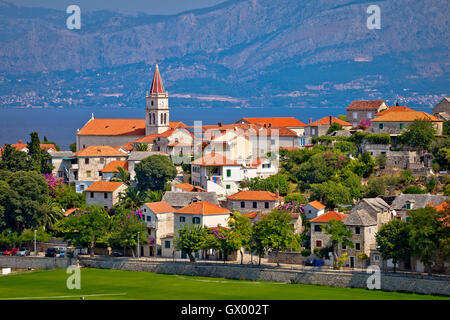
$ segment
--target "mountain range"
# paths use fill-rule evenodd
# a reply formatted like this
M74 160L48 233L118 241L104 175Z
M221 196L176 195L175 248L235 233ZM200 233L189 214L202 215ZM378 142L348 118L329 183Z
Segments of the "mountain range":
M171 102L187 108L208 107L231 107L235 108L282 107L302 108L319 107L346 107L354 100L383 100L421 109L430 108L449 94L449 49L448 0L385 0L379 1L327 0L231 0L209 8L184 12L174 15L125 14L107 11L81 12L81 30L66 29L67 12L52 9L20 7L0 0L0 106L94 106L122 107L143 105L145 91L149 88L155 62L159 63L165 86L172 98ZM381 8L381 29L369 30L366 22L368 17L367 8L374 4Z

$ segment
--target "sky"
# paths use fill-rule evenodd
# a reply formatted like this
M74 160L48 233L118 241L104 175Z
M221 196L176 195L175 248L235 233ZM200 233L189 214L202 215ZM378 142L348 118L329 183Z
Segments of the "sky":
M65 11L69 5L79 5L81 10L90 11L103 10L123 12L144 12L148 14L175 14L184 11L201 8L209 7L225 1L226 0L5 0L19 6L51 8Z

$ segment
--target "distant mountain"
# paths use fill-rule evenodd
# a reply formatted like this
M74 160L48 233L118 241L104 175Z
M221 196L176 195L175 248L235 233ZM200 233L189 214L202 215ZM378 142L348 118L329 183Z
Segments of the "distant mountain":
M447 0L395 1L313 0L232 0L210 8L191 11L169 16L153 16L141 14L132 16L107 11L82 13L82 30L66 30L67 13L55 10L18 7L0 0L0 105L8 106L25 105L45 105L54 106L83 105L134 106L142 104L145 91L149 87L154 63L158 58L165 85L175 102L190 107L210 105L223 106L256 107L260 106L325 107L347 106L354 99L383 99L393 104L397 101L412 107L426 108L434 105L444 96L449 94L449 33ZM367 6L377 4L381 9L381 30L370 30L366 28Z

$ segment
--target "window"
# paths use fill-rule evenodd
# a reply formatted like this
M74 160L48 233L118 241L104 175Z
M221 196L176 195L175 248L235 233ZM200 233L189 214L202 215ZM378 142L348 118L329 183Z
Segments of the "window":
M103 164L105 163L105 159L102 157L100 157L100 163Z
M269 202L265 202L265 208L268 209L269 207Z
M356 250L360 250L360 243L355 243L355 248Z
M63 177L63 173L64 175L63 171L58 171L58 176L59 178Z
M372 117L372 112L368 112L368 118L371 119Z
M269 164L263 164L262 167L265 168L270 168L271 166L270 162Z
M165 243L165 248L167 249L171 247L171 244L169 240L167 240L163 243Z
M108 193L105 192L104 194L104 198L107 199L108 197Z
M245 201L241 201L241 208L245 208Z
M91 177L91 171L87 171L86 174L87 177Z
M355 234L360 234L360 227L355 227Z
M102 171L98 171L98 174L101 178L102 176Z
M342 244L342 249L345 250L346 250L346 245Z
M94 192L90 192L90 197L93 198L94 198Z
M151 216L146 216L146 220L147 222L151 222Z
M322 230L320 225L315 225L314 227L314 231L317 232L321 232Z
M312 135L315 135L315 128L310 129L312 130Z
M83 191L85 187L85 185L80 185L80 190Z
M192 223L195 224L200 224L200 218L198 217L193 217L192 219Z
M231 189L231 185L226 185L226 189Z
M399 125L401 131L404 127L404 124L402 123Z
M320 248L321 246L322 248L322 241L321 240L317 240L316 243L316 247Z
M89 158L85 158L85 164L89 164Z
M227 177L231 177L231 169L227 169Z
M353 112L353 118L356 119L358 118L358 113L357 112Z
M380 256L378 255L374 255L374 261L378 262L379 260L380 262Z
M183 216L182 215L179 219L180 222L183 223L185 222L185 217Z
M257 202L254 201L253 204L253 208L257 208Z
M152 99L151 101L151 105L153 106L154 105L154 101Z
M382 122L381 124L380 122L379 127L380 130L384 128L384 124Z

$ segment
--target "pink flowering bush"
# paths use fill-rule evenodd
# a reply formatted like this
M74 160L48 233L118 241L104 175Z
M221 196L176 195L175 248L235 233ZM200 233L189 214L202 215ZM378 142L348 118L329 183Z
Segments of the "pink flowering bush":
M283 211L291 213L304 213L304 205L299 203L296 201L293 201L277 206L275 209L279 211Z
M45 174L44 177L47 182L50 193L51 196L54 197L56 196L56 190L58 187L59 186L64 184L64 182L62 178L57 178L52 174Z
M140 218L141 220L143 217L143 211L140 209L139 209L135 211L131 211L131 214L134 214L135 216ZM130 217L130 215L128 215L127 218L128 220Z

